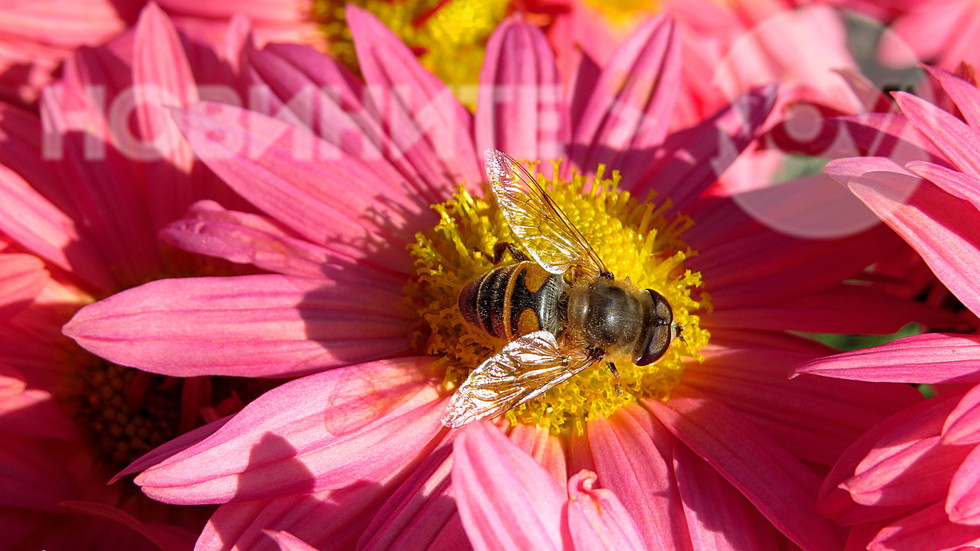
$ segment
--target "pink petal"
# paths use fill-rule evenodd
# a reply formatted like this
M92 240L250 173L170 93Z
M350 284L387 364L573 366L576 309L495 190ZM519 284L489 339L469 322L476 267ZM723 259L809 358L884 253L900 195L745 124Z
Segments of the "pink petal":
M288 532L280 531L267 530L266 534L273 538L278 545L281 551L317 551L317 549Z
M384 180L392 182L402 182L428 204L440 201L445 197L445 187L436 187L402 155L385 155L399 151L370 107L363 83L338 61L310 47L294 44L272 44L260 51L247 50L247 64L245 72L256 90L270 90L268 114L297 126L305 126L326 141L361 161Z
M921 401L921 395L908 385L872 384L804 376L790 381L786 376L795 364L813 357L821 352L788 350L786 343L772 343L780 348L764 347L743 342L738 349L728 349L725 342L714 340L710 348L703 351L708 360L702 364L690 366L685 373L684 383L734 409L796 456L806 461L830 466L852 441L889 415Z
M980 527L951 523L943 510L941 503L937 503L899 520L881 530L868 546L871 551L883 551L895 549L946 551L960 551L980 545Z
M233 416L227 416L182 434L138 458L112 478L109 483L114 483L126 476L144 471L172 456L199 443L213 434L230 420Z
M664 141L662 151L647 169L634 175L624 171L624 176L629 176L633 183L631 190L635 195L642 196L653 189L662 197L669 198L680 212L690 211L688 205L702 194L708 187L716 182L720 176L755 139L774 105L776 96L774 85L749 92L733 100L731 104L710 118L691 128L669 135ZM648 158L650 152L643 152Z
M921 98L902 92L896 92L893 96L910 123L926 136L957 168L976 176L980 176L980 134L958 118Z
M265 217L248 213L227 210L212 201L200 201L193 206L188 214L189 218L172 223L160 235L165 241L189 251L224 258L234 262L251 264L264 269L290 275L317 277L363 285L372 280L372 285L388 288L401 288L407 278L407 274L395 272L380 259L355 258L333 252L331 245L321 246L296 237Z
M350 366L297 379L269 391L243 409L213 435L140 474L135 480L147 495L164 502L186 504L215 503L261 499L349 487L353 484L382 483L415 464L441 428L437 420L445 404L429 374L426 359L407 358Z
M980 443L980 385L975 385L967 391L947 418L942 429L943 442L947 444L960 445L971 445Z
M900 163L916 160L938 160L943 158L941 151L909 122L907 118L898 113L874 113L868 113L839 117L840 127L846 132L844 144L850 146L848 151L841 151L840 155L852 155L856 152L866 155L886 157Z
M930 76L937 80L952 100L969 125L974 128L980 127L980 94L976 85L968 82L959 77L939 68L924 66Z
M643 24L616 52L594 85L590 100L574 130L569 156L576 166L590 172L601 164L621 170L623 174L638 177L641 170L647 166L651 150L661 144L667 132L680 89L680 63L679 42L673 21L662 15ZM636 152L630 157L626 152Z
M454 490L461 519L472 544L476 550L511 549L563 549L562 512L565 500L556 482L544 468L509 440L495 427L482 421L469 424L456 439L454 446L453 476Z
M719 326L779 331L784 330L844 334L888 334L896 332L909 321L916 321L930 327L955 327L961 323L954 314L920 302L911 301L856 285L840 285L835 288L772 304L758 304L754 307L730 308L712 313L704 317L712 328Z
M677 387L667 402L646 400L642 403L682 442L714 468L749 500L771 523L796 544L806 549L832 549L840 546L829 522L818 513L814 504L819 482L810 470L778 444L727 407L689 388Z
M972 284L975 268L980 262L980 225L975 223L977 208L967 202L946 193L931 183L924 182L906 172L896 170L867 173L862 177L842 178L843 182L883 220L915 249L939 278L969 309L980 312L980 290Z
M35 256L24 254L0 254L0 319L5 318L21 310L30 304L44 288L48 281L49 273L45 270L43 262Z
M472 117L440 80L421 67L416 57L403 42L368 12L354 6L347 6L346 17L352 33L359 65L368 86L367 91L383 127L387 129L396 148L393 153L406 156L411 163L434 184L444 189L450 189L463 182L481 182L484 178L478 164L472 136Z
M926 383L947 383L980 382L980 338L967 335L923 334L900 339L884 345L840 354L803 363L794 369L794 374L807 373L855 380L883 382Z
M961 172L949 169L939 165L923 161L915 161L905 164L908 170L932 182L948 193L971 203L980 210L980 178Z
M358 538L358 550L417 549L434 549L455 542L449 549L466 548L469 544L451 489L453 439L460 431L451 431L428 456L423 459L404 481L400 481L393 493L383 503L369 514L370 523Z
M224 374L246 376L293 376L396 354L407 350L411 316L398 307L403 294L397 289L366 286L355 288L318 279L273 275L257 275L222 278L191 278L155 281L119 294L81 309L62 331L91 352L118 363L168 375L187 376Z
M715 470L687 447L679 445L674 451L674 470L680 490L693 550L736 551L746 549L775 549L779 533L773 526L763 520L753 506Z
M964 459L969 450L959 446L942 445L940 436L932 436L885 448L874 449L858 466L854 476L844 482L842 486L848 491L855 502L864 505L887 506L914 506L942 499L946 494L949 482L955 469Z
M572 542L576 548L601 550L643 549L644 545L639 532L630 514L617 497L615 493L607 489L595 488L597 475L588 471L581 471L569 480L569 499L567 511L567 520Z
M949 487L945 508L950 520L955 523L973 526L980 530L980 477L977 476L980 471L980 446L977 446L966 456L956 470Z
M147 159L164 161L146 164L146 179L160 184L147 186L148 200L154 207L151 211L155 218L153 226L160 227L181 215L183 211L193 200L195 193L190 173L194 164L193 153L164 106L183 107L198 100L197 88L188 59L176 30L164 12L153 2L143 9L136 27L133 64L133 90L135 105L134 109L139 130L140 149L147 154Z
M501 150L516 158L532 160L549 160L561 157L563 144L567 143L568 120L562 92L562 86L552 51L541 31L535 26L525 23L515 16L508 19L498 27L487 43L486 54L480 78L481 84L477 101L476 124L477 148L482 151L490 147Z
M306 239L319 244L331 243L334 250L353 257L385 255L391 266L408 273L412 260L403 247L413 233L434 224L435 214L397 182L387 182L359 161L313 135L304 128L289 125L262 115L227 105L202 102L188 109L174 112L175 119L188 138L197 155L231 187L262 210Z
M27 250L68 272L99 288L106 289L112 286L110 277L105 271L99 251L92 248L92 242L80 236L74 221L39 194L20 176L4 166L0 165L0 230Z

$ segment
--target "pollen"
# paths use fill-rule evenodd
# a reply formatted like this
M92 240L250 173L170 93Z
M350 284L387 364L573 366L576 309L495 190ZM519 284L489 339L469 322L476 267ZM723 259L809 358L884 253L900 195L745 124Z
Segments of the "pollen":
M673 213L669 201L657 203L653 194L642 201L619 189L619 173L606 177L602 166L593 178L574 172L568 179L537 176L538 181L588 241L617 279L629 278L638 288L656 290L671 303L675 321L683 327L682 338L674 339L664 357L645 367L617 359L618 383L604 361L598 363L534 399L505 413L510 422L540 425L555 433L584 431L585 421L610 416L618 409L641 398L668 399L687 365L704 360L698 352L708 343L709 333L700 327L700 314L710 311L710 298L702 288L701 275L685 267L685 261L695 254L682 239L682 234L694 224L689 217ZM500 242L513 243L526 254L523 244L514 236L494 200L484 200L461 188L450 200L433 206L440 219L434 227L418 234L410 247L415 263L415 273L406 286L407 303L418 313L419 321L413 344L421 351L438 358L434 365L444 372L444 385L449 393L462 384L471 371L508 344L465 322L456 304L459 293L467 283L493 269L493 249ZM500 264L515 261L506 253ZM483 194L492 197L487 187ZM554 174L560 173L556 162Z

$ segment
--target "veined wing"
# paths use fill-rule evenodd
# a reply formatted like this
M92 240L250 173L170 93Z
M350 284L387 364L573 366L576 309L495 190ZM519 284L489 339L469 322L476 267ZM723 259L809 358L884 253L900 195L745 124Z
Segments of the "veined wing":
M554 335L546 331L539 331L525 335L511 342L499 353L491 357L476 368L454 394L442 418L442 424L453 429L479 419L495 417L543 393L596 363L596 359L589 357L583 349L564 354L559 348Z
M496 198L511 229L528 249L530 256L549 272L560 275L573 266L578 266L596 275L608 274L608 270L586 239L570 221L567 216L527 170L513 158L495 149L488 149L484 154L487 175Z

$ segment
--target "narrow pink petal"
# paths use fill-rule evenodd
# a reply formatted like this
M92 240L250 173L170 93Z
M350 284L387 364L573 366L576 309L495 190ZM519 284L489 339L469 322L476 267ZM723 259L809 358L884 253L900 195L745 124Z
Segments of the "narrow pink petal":
M795 368L794 373L808 373L846 379L881 382L928 383L949 383L980 382L980 337L966 335L940 334L936 333L906 337L880 346L848 352L803 363Z
M112 280L100 261L101 256L90 241L81 237L74 221L37 192L20 176L4 166L0 165L0 230L28 251L102 289L110 289Z
M840 285L835 288L772 304L759 304L754 307L732 308L714 312L704 317L711 327L721 326L779 331L783 330L843 334L890 334L896 332L912 320L930 327L953 328L963 323L955 314L920 302L915 302L857 285Z
M873 112L839 117L840 127L846 139L844 143L848 144L850 151L840 153L854 155L854 148L860 154L885 157L903 163L915 160L926 160L935 161L943 158L942 152L927 138L912 125L907 118L899 113L881 113Z
M921 98L902 92L895 92L893 96L910 123L926 136L958 169L976 176L980 176L980 134L953 115Z
M183 528L162 523L152 523L146 522L124 510L105 503L80 501L66 501L59 505L75 513L108 520L134 530L158 547L162 551L184 551L192 546L196 535L189 530Z
M460 431L451 431L432 452L401 482L387 500L370 514L370 523L358 538L358 549L362 551L396 549L433 549L446 542L457 542L450 550L468 546L468 539L458 512L451 488L451 473L453 461L453 439Z
M565 456L565 439L561 436L552 434L547 428L534 425L519 424L512 427L508 436L516 444L550 472L563 492L567 492L567 484L569 473Z
M906 164L908 170L932 182L947 192L957 197L973 204L976 208L980 209L980 178L961 172L949 169L936 164L923 161L914 161Z
M318 551L317 549L288 532L284 531L279 531L267 530L266 534L273 538L278 545L281 551Z
M908 385L885 385L805 376L790 381L786 375L799 362L814 358L820 352L787 350L781 343L773 343L780 348L765 348L745 343L738 349L730 350L722 342L716 350L712 347L703 351L708 360L702 364L690 366L685 373L684 383L736 410L798 458L817 464L831 465L850 443L886 417L921 400L921 395Z
M676 549L686 547L687 536L680 506L680 497L667 454L654 440L656 431L664 431L650 417L649 412L633 407L618 412L608 419L598 419L588 422L586 435L595 470L604 487L614 492L633 517L642 540L649 549ZM671 444L658 443L667 446Z
M160 227L179 216L195 196L191 172L194 162L193 153L171 117L164 107L183 107L199 99L191 67L176 30L163 10L153 2L144 8L136 25L133 64L133 80L134 108L140 139L151 159L164 161L159 163L150 163L145 166L147 180L158 184L147 186L148 202L153 205L154 227Z
M980 92L975 84L970 83L940 68L925 66L930 76L937 80L953 101L969 125L974 128L980 127Z
M537 27L524 22L515 16L508 19L498 27L487 43L485 59L480 77L481 84L477 101L476 122L476 141L478 151L493 148L504 151L515 158L534 160L552 160L564 155L562 148L567 141L568 122L561 81L557 69L554 55L544 36Z
M403 156L391 153L399 151L372 110L363 83L340 62L312 48L296 44L272 44L259 51L246 49L246 74L255 90L269 90L267 113L297 126L305 126L326 141L361 161L386 181L401 182L427 203L441 201L445 196L445 188L436 186Z
M408 272L412 261L403 246L415 232L431 225L435 214L396 182L387 182L359 161L300 127L289 125L265 116L228 105L202 102L190 108L174 112L175 119L188 138L197 155L233 189L275 219L315 244L331 243L335 250L354 257L373 256L383 251L393 267Z
M495 427L481 421L465 427L455 441L452 474L456 501L463 524L474 548L478 550L513 549L563 549L562 520L565 499L557 484L547 470L510 441Z
M956 470L950 484L945 509L951 521L955 523L973 526L980 530L980 476L980 446L975 446L963 460Z
M88 350L114 362L164 374L182 376L229 374L244 376L292 376L387 356L406 351L411 317L398 306L403 297L398 289L367 286L353 289L349 286L332 284L326 280L274 275L259 275L222 278L191 278L155 281L119 294L81 309L62 330Z
M667 402L645 400L644 405L680 440L713 467L748 499L774 526L795 543L805 549L832 549L840 546L829 522L816 511L815 502L819 482L810 470L778 444L727 407L689 388L677 387Z
M662 152L655 158L649 156L649 152L641 152L654 161L647 170L631 174L623 173L632 180L631 191L640 196L652 190L658 191L659 196L671 199L681 213L690 210L687 206L718 180L720 176L756 138L763 123L769 115L775 103L776 87L770 86L751 91L737 98L720 112L690 129L672 134L665 139Z
M843 487L849 492L856 503L864 505L887 506L914 506L942 499L946 495L953 473L969 452L966 447L943 445L939 436L932 436L885 448L873 450L857 467L855 475L843 483Z
M745 549L775 549L779 533L772 525L764 521L752 505L716 471L686 446L678 446L674 452L674 469L680 490L693 549L711 551L737 551Z
M841 456L825 479L820 490L819 509L825 515L842 524L851 525L885 518L908 511L909 507L868 507L857 504L842 485L853 477L859 466L868 456L881 450L886 450L906 445L911 441L927 438L938 433L944 420L960 398L961 393L949 392L904 409L875 426L855 441Z
M980 262L980 225L976 224L977 207L947 193L930 183L922 181L916 177L895 172L873 172L862 177L846 179L847 186L884 221L916 250L942 282L971 310L980 312L980 289L972 284L976 267Z
M199 443L213 434L230 420L232 415L212 422L182 434L138 458L112 478L109 483L114 483L126 476L144 471L172 456Z
M48 282L49 275L42 261L33 255L21 254L0 254L0 319L7 317L30 305Z
M646 166L639 154L648 159L652 149L661 145L668 129L680 89L680 45L674 22L664 14L644 23L615 53L594 84L589 102L575 128L569 155L575 165L587 171L593 171L601 163L637 177L640 170ZM639 152L634 156L625 155L626 151Z
M390 133L396 149L393 154L405 155L419 171L437 185L449 190L463 182L481 182L484 178L477 161L472 132L472 116L440 80L421 67L416 57L403 42L368 12L354 6L346 6L346 17L352 33L359 65L367 84L367 90L384 128Z
M567 520L572 542L577 549L603 550L643 549L644 545L638 530L630 514L613 492L607 489L596 488L596 474L588 471L582 471L569 479L569 500L567 510Z
M164 502L186 504L219 503L260 499L384 482L425 456L427 446L442 428L437 419L445 403L431 379L426 358L409 358L350 366L297 379L273 389L245 407L213 435L140 474L135 480L147 495ZM319 406L311 405L310 397L319 397Z
M251 264L264 269L289 275L326 278L336 281L344 281L354 285L376 280L372 285L389 288L403 287L407 274L392 271L382 260L349 257L333 251L331 245L320 246L298 238L263 216L225 209L212 201L200 201L191 208L187 218L173 223L162 231L161 236L165 241L189 251L224 258L234 262Z
M980 527L951 523L943 509L942 503L936 503L906 517L900 519L880 531L867 547L872 551L905 550L962 551L980 546Z
M973 385L965 394L947 418L942 429L943 443L958 445L974 445L980 443L980 385Z

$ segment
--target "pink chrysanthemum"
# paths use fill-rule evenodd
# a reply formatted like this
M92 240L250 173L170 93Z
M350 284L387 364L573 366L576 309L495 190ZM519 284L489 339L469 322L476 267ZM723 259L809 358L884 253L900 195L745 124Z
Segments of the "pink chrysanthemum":
M980 544L980 454L977 409L980 389L980 340L976 335L922 334L881 346L808 362L796 371L853 380L935 384L940 395L899 413L869 431L845 453L826 480L821 493L821 510L841 523L853 525L849 545L855 549L959 549ZM912 95L897 92L895 99L908 125L905 135L909 142L925 144L931 161L913 161L901 164L885 157L844 159L830 163L826 170L843 183L913 247L943 283L974 314L980 314L980 292L976 277L980 263L980 91L975 85L940 70L930 70L955 105L955 115Z
M644 545L683 549L711 542L742 548L778 548L790 542L809 550L836 548L839 534L813 507L820 476L855 437L892 412L918 401L917 393L903 385L872 385L808 377L787 381L790 366L826 353L824 348L785 331L892 332L907 318L932 315L927 310L841 283L898 242L883 228L836 240L805 240L775 232L738 210L732 198L710 187L735 154L751 141L772 104L765 89L748 95L695 127L669 135L669 116L677 100L680 62L674 25L662 17L641 27L594 80L585 75L566 98L551 53L539 31L511 18L491 38L475 116L470 114L397 38L364 11L347 8L364 83L330 59L302 46L274 46L246 52L243 68L273 117L226 105L203 103L173 112L199 158L266 215L245 214L208 201L196 204L188 219L168 226L164 236L178 246L276 272L236 277L161 280L121 293L81 310L64 330L84 347L112 361L178 377L218 374L299 377L268 392L236 414L157 449L130 467L146 494L167 503L221 503L198 543L198 549L257 548L263 546L334 548L457 548L468 545L455 496L453 443L461 433L438 422L453 389L479 361L501 345L464 326L454 302L464 281L490 268L486 253L508 230L495 206L483 199L478 151L491 146L534 161L553 195L618 275L658 288L671 299L686 334L650 372L622 365L620 395L607 371L593 369L499 419L500 430L531 455L565 488L572 474L587 470L625 506Z
M234 194L190 154L186 144L161 103L180 106L198 99L195 84L231 85L231 72L213 51L187 45L160 10L152 6L144 11L134 35L108 48L84 48L66 62L63 79L45 89L41 102L41 118L7 105L0 106L0 326L0 429L3 438L0 525L4 549L189 549L210 511L169 507L145 498L131 483L106 486L112 476L136 457L184 432L240 408L246 386L237 386L238 396L223 382L208 378L182 379L166 378L112 364L87 353L62 334L62 326L80 308L110 294L156 278L207 273L241 273L231 265L163 246L157 235L161 227L184 213L191 203L205 197L234 201Z

